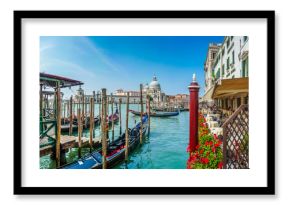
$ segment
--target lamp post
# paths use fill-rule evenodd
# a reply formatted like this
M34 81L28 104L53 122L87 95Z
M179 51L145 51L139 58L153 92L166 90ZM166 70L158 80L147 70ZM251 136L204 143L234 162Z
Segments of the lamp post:
M199 88L200 88L196 80L196 76L197 75L193 74L193 79L189 86L188 87L190 95L189 112L190 117L189 126L189 151L191 152L195 151L196 147L198 144L198 104L199 92Z

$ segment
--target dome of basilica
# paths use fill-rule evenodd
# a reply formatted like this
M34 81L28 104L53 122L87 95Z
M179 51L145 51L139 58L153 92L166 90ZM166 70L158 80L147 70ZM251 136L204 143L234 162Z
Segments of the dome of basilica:
M161 90L161 87L158 81L157 82L157 77L155 76L154 75L153 79L149 85L149 88L152 89L157 90Z

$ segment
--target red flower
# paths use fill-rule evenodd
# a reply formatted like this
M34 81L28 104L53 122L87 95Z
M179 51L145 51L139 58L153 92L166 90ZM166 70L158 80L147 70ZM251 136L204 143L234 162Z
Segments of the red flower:
M216 153L214 152L216 152L216 148L214 147L212 147L212 152Z
M203 158L201 159L202 163L207 164L209 163L209 159L207 158Z
M199 149L200 145L198 145L200 144L196 145L196 149Z
M218 169L222 169L223 165L222 161L221 163L220 161L218 164Z
M199 153L202 154L203 154L204 150L202 148Z
M188 163L192 164L195 163L196 159L196 157L195 156L191 156L188 161Z

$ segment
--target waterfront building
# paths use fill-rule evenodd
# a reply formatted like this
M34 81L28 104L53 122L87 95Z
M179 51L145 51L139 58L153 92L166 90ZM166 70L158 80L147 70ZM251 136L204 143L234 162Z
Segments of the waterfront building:
M216 83L214 92L212 96L216 103L221 109L233 111L237 109L241 104L248 104L248 77L249 73L248 58L249 53L248 36L226 36L222 45L215 59L213 67L215 79Z
M248 104L248 77L249 73L248 58L249 53L248 36L225 36L223 43L219 47L213 61L211 62L211 69L205 66L206 73L209 69L212 74L210 80L205 83L206 91L203 97L203 101L209 102L213 102L221 109L234 111L242 104ZM210 84L211 81L214 84ZM205 65L210 64L209 62ZM207 61L209 61L207 56Z
M127 96L127 93L129 93L129 96L136 97L140 97L140 92L138 91L124 91L123 89L119 89L115 91L114 94L114 95L123 96Z
M176 104L178 107L189 108L189 95L187 94L177 94L175 97Z
M218 52L214 60L212 69L213 69L215 81L225 79L248 77L248 52L249 54L248 37L246 36L226 36L222 45L218 51Z
M211 43L210 42L208 49L206 59L204 64L205 82L205 94L214 84L215 79L214 78L213 63L218 52L220 47L221 47L221 44Z
M213 66L214 61L221 46L221 44L214 43L210 43L208 49L206 59L204 64L205 82L205 93L203 99L202 97L202 101L206 101L207 103L212 104L213 102L213 100L211 96L213 91L213 87L215 82Z

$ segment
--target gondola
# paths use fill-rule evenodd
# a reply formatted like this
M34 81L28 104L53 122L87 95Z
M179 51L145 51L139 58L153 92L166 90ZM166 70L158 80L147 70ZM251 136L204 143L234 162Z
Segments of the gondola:
M168 117L175 116L179 115L179 112L150 112L150 117ZM135 115L136 115L140 116L140 112L138 111L130 110L130 112L134 114Z
M119 114L117 109L116 112L112 115L111 115L108 117L109 125L113 124L112 123L113 120L114 122L114 123L119 121Z
M189 110L189 108L180 108L180 112L190 111Z
M108 117L109 122L109 126L113 125L112 124L112 119L114 122L114 123L119 121L119 117L118 110L116 110L116 112ZM61 132L69 132L70 125L69 121L68 123L62 123L61 128ZM85 121L83 123L83 129L87 129L90 128L90 120L88 116ZM74 118L73 121L72 127L73 131L77 131L78 127L78 123L77 118ZM98 116L94 118L94 125L98 125L100 124L100 120L99 116Z
M102 167L102 152L101 150L97 150L95 151L87 154L79 159L79 160L60 167L60 169L101 169ZM112 168L118 164L124 161L125 157L125 134L123 133L118 139L108 145L107 150L107 168ZM129 153L133 151L137 146L140 142L140 134L141 124L140 122L131 130L129 130ZM143 124L143 128L142 130L143 136L145 135L148 125L148 117L146 114L142 119Z
M61 127L61 132L69 132L70 125L69 121L68 123L62 124ZM78 124L77 119L74 119L72 125L72 129L73 131L77 131L78 127ZM89 123L90 121L88 117L87 119L83 124L83 129L90 128L90 123ZM94 118L94 124L97 125L99 124L99 117L100 116Z

